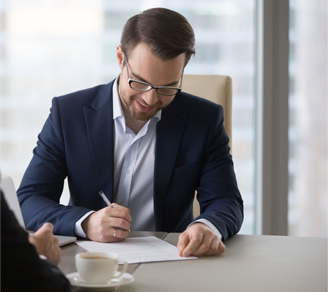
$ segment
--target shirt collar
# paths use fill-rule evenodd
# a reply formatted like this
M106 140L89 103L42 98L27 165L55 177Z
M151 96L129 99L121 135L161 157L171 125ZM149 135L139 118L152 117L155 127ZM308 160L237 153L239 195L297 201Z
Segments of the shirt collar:
M119 98L118 89L118 85L119 75L114 82L112 90L113 102L113 120L115 120L116 118L123 117L124 119L124 114L122 108Z

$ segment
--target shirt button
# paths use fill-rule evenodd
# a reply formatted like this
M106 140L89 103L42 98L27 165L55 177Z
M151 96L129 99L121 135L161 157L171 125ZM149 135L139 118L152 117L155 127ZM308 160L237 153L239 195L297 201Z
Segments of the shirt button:
M129 174L131 172L129 170L125 170L125 174Z

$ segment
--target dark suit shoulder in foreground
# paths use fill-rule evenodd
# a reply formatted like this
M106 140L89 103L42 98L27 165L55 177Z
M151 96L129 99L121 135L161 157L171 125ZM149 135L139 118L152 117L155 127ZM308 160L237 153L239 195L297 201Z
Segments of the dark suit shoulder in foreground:
M1 193L1 287L2 291L45 291L49 292L54 291L70 291L70 286L68 281L59 269L54 264L47 260L42 260L37 253L33 245L30 244L28 240L28 235L20 226L13 213L9 208L2 192Z

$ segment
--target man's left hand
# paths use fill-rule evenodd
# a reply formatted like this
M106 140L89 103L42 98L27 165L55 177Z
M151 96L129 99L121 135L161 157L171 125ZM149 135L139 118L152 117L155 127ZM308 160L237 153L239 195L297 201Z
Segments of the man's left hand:
M179 237L178 245L177 246L180 256L186 257L191 256L214 255L218 255L222 254L225 250L225 246L223 243L206 224L200 223L194 223L187 228Z
M58 240L53 234L53 226L52 224L48 222L49 223L44 223L42 227L37 230L34 234L34 235L29 236L29 242L34 245L38 254L43 255L49 260L53 262L57 265L59 264L60 260L61 250L58 244Z

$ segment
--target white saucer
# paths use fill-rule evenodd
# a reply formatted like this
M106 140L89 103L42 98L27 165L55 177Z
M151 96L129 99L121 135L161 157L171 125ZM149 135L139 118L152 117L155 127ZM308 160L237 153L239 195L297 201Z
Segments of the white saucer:
M71 273L66 275L66 276L70 282L71 285L80 287L93 288L102 288L117 287L119 286L128 284L133 282L134 280L134 276L128 273L124 273L122 277L118 278L110 279L112 280L105 284L87 284L80 276L78 272L74 272L76 273Z

